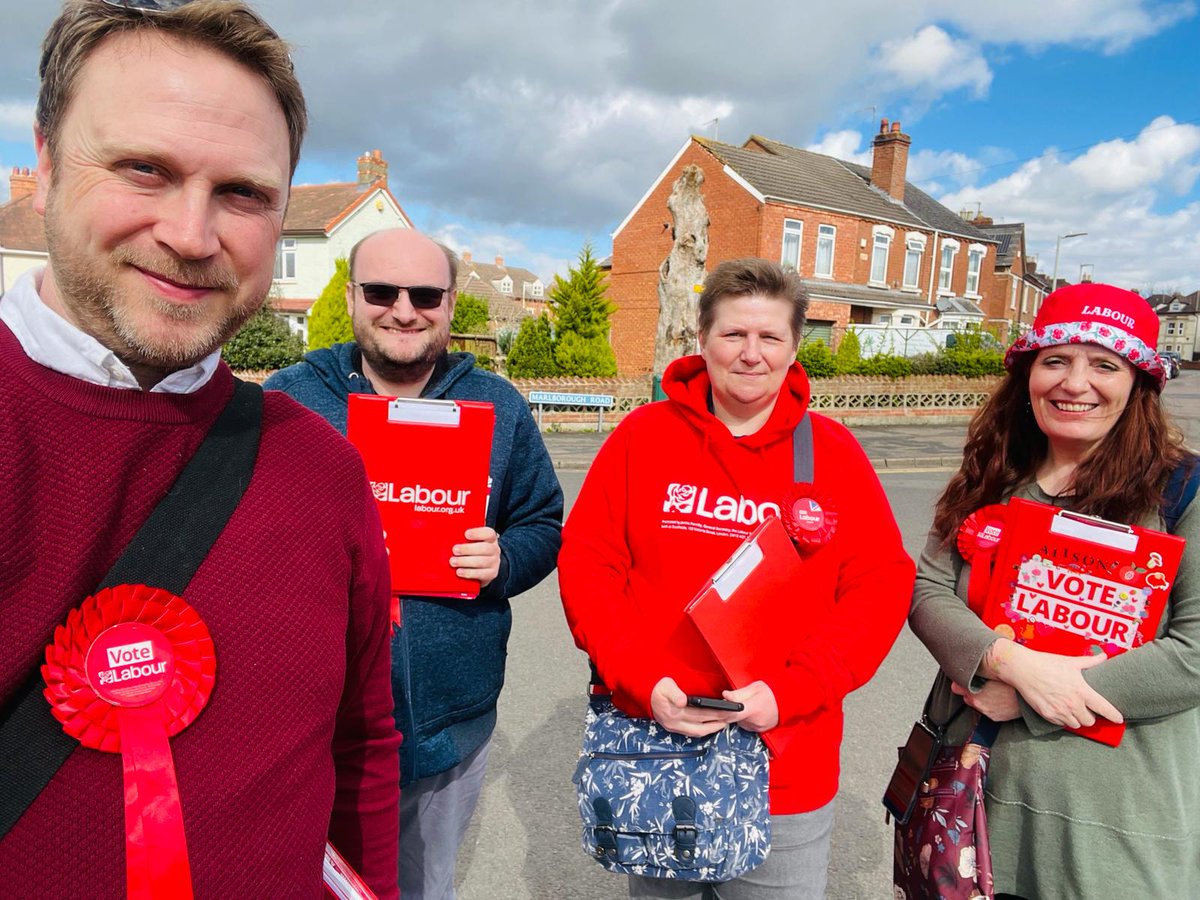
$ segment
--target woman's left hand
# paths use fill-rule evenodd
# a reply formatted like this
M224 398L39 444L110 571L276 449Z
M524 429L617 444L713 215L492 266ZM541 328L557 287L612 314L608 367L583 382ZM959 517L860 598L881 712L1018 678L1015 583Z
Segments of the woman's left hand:
M1010 721L1020 717L1017 691L1012 687L1002 682L991 680L977 693L972 693L956 683L952 684L951 689L953 693L961 697L968 706L996 722Z
M743 704L745 708L736 715L735 721L748 731L759 732L770 730L779 724L779 713L777 703L772 690L766 683L760 680L740 689L722 692L725 699Z

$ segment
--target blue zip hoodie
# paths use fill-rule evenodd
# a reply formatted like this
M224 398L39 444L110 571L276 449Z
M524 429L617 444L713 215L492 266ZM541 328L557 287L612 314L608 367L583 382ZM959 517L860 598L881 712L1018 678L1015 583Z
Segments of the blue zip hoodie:
M402 597L402 625L393 636L392 665L396 726L404 737L400 752L402 785L452 769L487 739L495 727L497 699L504 680L507 641L511 628L510 598L534 586L554 569L560 541L564 498L551 461L525 399L507 380L475 367L471 353L453 353L440 360L422 394L425 398L487 401L494 405L495 421L490 465L491 489L486 522L499 533L502 560L497 578L473 601ZM321 415L345 435L349 393L375 393L361 369L361 353L352 341L308 353L303 361L273 374L263 387L282 391Z

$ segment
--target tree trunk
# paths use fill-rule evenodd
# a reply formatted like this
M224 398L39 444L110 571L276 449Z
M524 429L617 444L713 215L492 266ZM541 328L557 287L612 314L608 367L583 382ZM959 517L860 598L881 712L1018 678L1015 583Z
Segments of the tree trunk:
M673 247L659 268L660 277L657 291L659 311L653 373L660 378L669 363L679 357L696 352L698 287L704 282L708 243L709 219L700 188L704 180L703 172L697 165L686 166L674 184L667 206L673 218Z

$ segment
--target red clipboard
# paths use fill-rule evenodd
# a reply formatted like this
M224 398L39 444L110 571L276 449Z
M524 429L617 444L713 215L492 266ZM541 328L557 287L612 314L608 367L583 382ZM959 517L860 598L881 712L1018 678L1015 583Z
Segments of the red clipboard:
M388 550L393 595L473 598L479 594L480 582L460 577L449 563L453 545L462 543L466 529L485 525L494 409L487 402L396 398L365 394L349 395L347 436L360 452L380 512Z
M1032 649L1067 655L1105 654L1111 658L1154 639L1187 541L1182 538L1154 530L1112 522L1019 498L1009 500L1002 538L996 551L991 583L981 617L996 632ZM1120 743L1126 725L1099 718L1094 725L1069 731L1113 747Z
M792 619L779 615L779 609L794 606L802 575L803 562L780 519L771 516L752 532L698 593L685 609L711 649L731 686L736 689L758 680L769 670L777 669L787 657L796 640L795 629L780 627L780 622ZM770 750L778 757L788 742L776 728L762 735Z

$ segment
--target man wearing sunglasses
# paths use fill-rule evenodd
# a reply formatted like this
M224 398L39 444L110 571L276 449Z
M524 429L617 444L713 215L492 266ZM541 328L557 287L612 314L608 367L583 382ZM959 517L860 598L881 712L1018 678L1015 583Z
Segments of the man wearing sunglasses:
M349 393L492 402L495 412L486 527L467 529L451 560L462 576L480 581L481 593L472 601L402 598L402 624L393 637L393 683L397 726L405 738L401 747L400 888L405 900L452 900L455 857L479 797L493 732L511 622L510 598L538 584L554 567L560 542L563 496L550 459L526 401L507 380L476 367L471 353L448 353L458 262L452 252L412 229L390 229L364 237L349 253L351 280L345 295L355 341L308 353L303 361L271 376L264 387L285 391L345 433ZM418 446L396 452L419 454Z
M33 205L45 217L49 265L26 274L0 299L0 845L0 895L17 897L319 897L326 840L331 840L381 897L397 896L398 744L391 702L388 568L377 514L360 458L317 417L285 397L237 385L219 348L264 302L307 118L286 42L239 0L69 0L44 41L34 137L38 183ZM53 658L76 679L72 706L47 687L59 721L86 714L88 735L120 724L103 752L70 739L54 767L39 764L64 738L41 690L47 646L98 621L123 629L124 642L108 649L107 660L173 660L170 692L148 707L107 699L98 686L122 678L132 690L153 666L92 671L107 658L95 636L83 679L77 659ZM161 630L131 618L153 608L140 584L162 589L165 578L211 635L211 656L194 637L173 657ZM167 495L187 498L156 531L165 550L132 563L138 580L108 576L147 521ZM208 480L178 477L212 433L241 470ZM193 509L225 522L205 555ZM210 498L237 483L226 521L210 509ZM223 426L226 407L253 410L237 428ZM166 712L187 726L165 742ZM195 548L203 560L177 573L177 561ZM179 803L171 804L166 770L173 767ZM95 614L104 593L115 620ZM233 453L230 438L240 433L252 439ZM192 705L202 691L211 691L198 715ZM182 821L182 836L162 824Z

